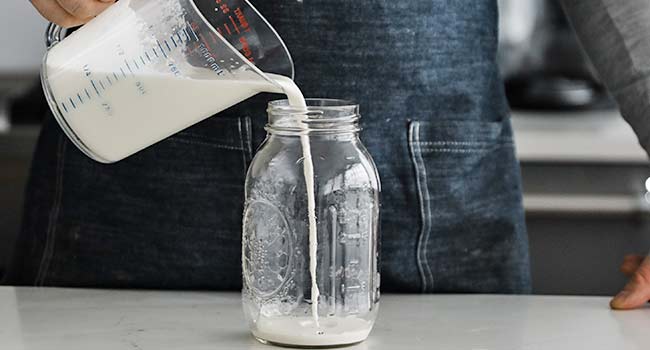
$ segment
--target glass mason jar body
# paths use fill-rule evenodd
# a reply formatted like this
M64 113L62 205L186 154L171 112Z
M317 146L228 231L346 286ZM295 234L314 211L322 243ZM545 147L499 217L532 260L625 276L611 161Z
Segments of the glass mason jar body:
M307 112L291 108L286 101L274 101L269 106L268 136L251 163L246 182L246 203L243 226L243 302L245 315L254 336L264 342L301 346L330 346L356 343L366 339L377 315L379 296L378 245L378 225L380 184L375 165L358 136L358 106L344 100L307 100ZM307 186L304 168L305 156L303 145L308 139L314 170L313 183L317 219L316 242L310 239ZM312 300L312 272L310 268L310 248L316 252L315 280L320 294L316 301Z

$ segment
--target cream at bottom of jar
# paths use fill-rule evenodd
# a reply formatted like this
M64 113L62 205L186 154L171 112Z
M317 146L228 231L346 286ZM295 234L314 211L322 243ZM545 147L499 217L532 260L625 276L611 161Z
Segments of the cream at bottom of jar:
M309 317L265 317L261 316L257 321L253 329L253 334L258 338L268 341L281 344L318 346L323 345L350 344L360 342L367 338L373 326L373 322L355 316L337 317L322 317L319 322L320 327L316 327L313 318Z

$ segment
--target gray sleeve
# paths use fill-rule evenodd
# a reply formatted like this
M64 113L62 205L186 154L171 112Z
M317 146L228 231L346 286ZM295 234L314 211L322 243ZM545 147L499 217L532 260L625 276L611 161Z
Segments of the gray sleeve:
M635 131L643 148L650 154L650 2L646 0L562 0L564 7L585 49L601 78L618 103L621 113Z

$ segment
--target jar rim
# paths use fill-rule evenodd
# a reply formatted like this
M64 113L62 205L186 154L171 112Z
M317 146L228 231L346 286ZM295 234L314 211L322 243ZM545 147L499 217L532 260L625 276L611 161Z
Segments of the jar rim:
M359 105L356 101L348 99L313 98L304 98L307 105L307 111L310 112L315 110L318 111L322 110L329 111L337 111L335 110L343 111L347 109L356 114L359 112ZM288 99L273 100L268 104L269 112L273 111L293 113L305 113L304 108L296 107L289 105Z
M359 104L352 100L317 98L309 98L305 100L308 108L291 106L287 99L271 101L268 105L269 122L266 127L267 132L288 134L339 133L358 132L360 129L358 123L360 118L359 111Z

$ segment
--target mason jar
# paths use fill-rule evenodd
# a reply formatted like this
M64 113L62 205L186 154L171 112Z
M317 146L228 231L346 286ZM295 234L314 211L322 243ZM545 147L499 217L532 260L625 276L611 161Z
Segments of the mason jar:
M343 100L307 99L307 110L291 108L286 100L271 102L268 109L267 137L252 162L246 180L246 201L243 225L242 263L243 267L243 303L245 316L254 336L262 342L282 345L315 347L346 345L364 341L370 333L377 315L379 298L378 238L380 182L373 160L359 139L359 105ZM312 155L316 224L315 237L310 237L307 187L305 162ZM317 264L310 267L312 252Z

